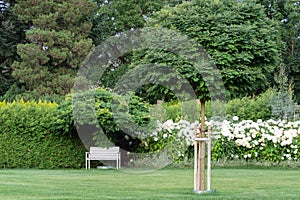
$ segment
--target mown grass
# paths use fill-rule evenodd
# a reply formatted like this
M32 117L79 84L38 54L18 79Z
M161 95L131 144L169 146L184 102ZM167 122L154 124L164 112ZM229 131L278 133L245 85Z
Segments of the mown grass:
M213 168L212 173L212 188L217 191L212 194L204 194L198 195L192 193L193 185L193 169L165 169L144 173L137 173L143 171L111 170L102 170L98 169L86 170L0 170L0 199L7 200L19 199L23 200L32 199L40 200L53 199L73 199L92 200L99 199L103 200L110 199L132 199L136 200L143 199L155 200L168 199L184 200L195 199L278 199L300 199L300 170L284 168L258 169Z

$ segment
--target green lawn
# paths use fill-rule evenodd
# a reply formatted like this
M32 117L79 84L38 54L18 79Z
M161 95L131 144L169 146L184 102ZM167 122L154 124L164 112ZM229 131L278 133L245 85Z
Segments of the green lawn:
M86 170L0 170L0 199L6 200L19 199L17 200L62 199L88 199L92 200L99 199L133 199L137 200L142 199L155 199L159 200L164 199L184 200L195 199L278 199L300 199L300 169L256 169L212 168L212 187L216 192L212 194L204 194L198 195L192 193L193 185L193 169L167 169L159 170L147 173L135 173L122 170L118 171L114 170L102 170L98 169Z

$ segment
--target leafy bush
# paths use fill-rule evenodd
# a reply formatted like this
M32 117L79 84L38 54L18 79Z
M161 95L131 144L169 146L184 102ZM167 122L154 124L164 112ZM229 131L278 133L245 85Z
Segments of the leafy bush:
M58 107L58 111L55 116L55 120L54 128L63 132L75 130L74 121L80 136L84 135L82 139L85 145L109 146L112 143L128 151L138 151L140 141L139 137L141 132L147 132L150 127L150 105L142 101L142 99L134 95L121 96L112 92L108 89L99 87L88 91L77 93L67 97L64 103L63 103ZM75 114L76 120L74 120L74 112Z
M259 119L266 120L270 119L272 116L272 108L270 104L270 101L271 97L275 94L270 90L256 97L246 97L239 99L234 99L229 101L226 105L226 112L230 117L234 116L238 116L242 120L253 120L255 121Z
M186 102L182 103L177 101L171 101L173 102L169 102L163 103L161 104L164 111L164 120L160 120L163 121L172 120L177 122L181 119L189 121L195 121L200 118L200 105L193 101Z
M55 103L38 101L40 102L25 102L21 100L17 102L7 103L4 101L0 103L0 164L1 168L81 168L84 164L84 149L78 137L75 137L67 132L65 133L56 131L52 128L54 116L58 105Z
M255 121L259 119L266 120L270 119L272 116L272 108L270 104L270 100L274 95L274 91L270 90L260 95L255 97L244 97L240 99L232 99L225 103L220 101L210 102L206 102L206 106L205 113L206 117L209 119L213 116L220 116L230 118L234 116L238 116L241 120L245 119L246 120L253 120ZM182 104L177 101L170 102L164 103L162 105L165 111L165 116L164 120L172 119L173 121L177 121L183 119L190 121L195 121L193 120L189 120L187 116L182 116L183 110L181 109L186 109L184 113L195 113L194 115L200 118L200 103L197 108L189 106L190 108L186 107L182 108Z

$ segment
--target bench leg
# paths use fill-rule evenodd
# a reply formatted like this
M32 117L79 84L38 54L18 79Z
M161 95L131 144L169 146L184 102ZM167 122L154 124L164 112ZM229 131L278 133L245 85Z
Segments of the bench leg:
M121 159L119 157L116 161L116 168L119 169L120 169L121 165Z
M86 165L86 169L90 169L90 161L91 160L87 159L85 165Z
M85 168L88 169L88 162L89 158L88 160L89 154L87 151L85 154Z

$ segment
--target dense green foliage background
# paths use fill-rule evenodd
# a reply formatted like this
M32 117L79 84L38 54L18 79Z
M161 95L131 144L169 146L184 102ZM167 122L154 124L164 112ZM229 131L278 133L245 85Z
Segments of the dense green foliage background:
M270 104L273 97L275 93L271 90L270 90L262 94L254 97L244 97L240 99L234 99L229 101L225 103L220 101L214 102L213 103L210 101L206 102L206 116L208 120L214 118L219 117L219 119L230 119L234 116L238 116L242 120L250 120L257 121L258 119L267 120L273 117L272 111L272 107ZM178 121L180 119L187 119L182 114L182 104L179 102L172 101L174 102L167 102L162 104L164 111L163 111L165 115L164 120L171 119L174 121ZM200 103L197 110L192 109L185 112L193 113L197 112L200 118Z
M295 101L300 102L300 27L300 2L293 0L193 0L189 1L173 0L57 0L0 0L0 101L0 168L7 168L79 168L83 166L85 149L76 131L89 131L85 142L95 145L105 142L100 126L107 139L126 150L140 152L146 152L142 139L135 132L151 132L152 121L172 119L176 121L189 118L182 115L182 105L174 94L174 87L180 88L181 83L176 83L172 89L158 84L143 85L127 96L121 96L111 91L122 75L139 67L148 72L150 65L159 65L174 69L189 81L198 98L206 101L206 115L208 119L216 116L228 119L237 116L242 120L294 119L298 117L299 107ZM205 49L221 73L226 88L227 100L211 104L207 84L189 61L165 49L144 49L130 52L119 57L116 63L112 64L97 83L98 88L93 91L87 91L75 95L79 102L78 106L84 111L88 109L82 99L89 97L96 102L93 106L96 116L96 121L90 121L85 112L79 119L74 120L74 96L70 95L77 72L88 53L108 38L120 35L123 31L134 30L144 27L149 42L163 39L173 41L173 50L185 49L172 32L161 32L159 37L146 28L166 28L186 35ZM157 77L162 83L172 80L172 74ZM201 111L191 107L184 111L197 114ZM139 79L143 81L159 72L155 71ZM155 106L157 99L165 101L159 109ZM190 53L189 59L194 59L197 54ZM132 77L128 77L127 83L133 82ZM135 129L134 123L139 125L139 130ZM47 100L54 103L42 102L38 100ZM192 53L194 48L189 47Z
M136 96L132 96L126 100L130 109L126 111L126 105L117 103L115 101L121 97L103 88L96 88L93 92L95 99L94 109L97 117L97 121L85 120L88 115L84 116L74 124L73 105L72 98L69 96L59 104L55 103L38 101L40 102L22 100L9 103L4 101L0 103L0 157L0 164L1 168L80 168L84 167L84 153L86 150L82 142L91 145L99 145L103 146L107 139L127 151L134 152L147 152L149 147L144 145L142 135L135 135L136 129L130 130L133 122L141 126L140 131L149 132L154 131L150 128L149 123L154 120L159 120L164 121L170 119L177 121L181 119L189 119L182 116L182 108L180 103L162 103L162 107L152 106L142 101L142 99ZM273 93L269 92L256 98L244 98L240 100L232 100L227 103L226 110L227 118L234 116L241 116L241 119L250 119L254 120L261 119L266 120L270 118L272 112L268 102ZM79 138L76 130L84 131L90 135L83 140ZM209 101L207 104L207 117L211 118L211 109ZM112 106L115 106L114 111L119 110L120 113L112 112ZM126 155L123 154L124 162L128 162ZM82 97L86 97L89 95L85 94L77 94ZM98 131L99 124L104 132ZM190 112L200 112L200 108L198 111L192 110ZM126 130L120 124L126 125ZM221 108L223 108L221 102L219 102ZM224 113L220 110L220 114Z
M228 97L241 97L260 93L276 84L273 79L274 72L278 71L278 64L281 59L286 67L285 75L294 83L293 90L298 91L299 51L299 2L291 0L280 0L214 1L199 0L187 1L167 1L163 0L147 1L142 0L132 1L75 0L54 2L50 1L25 1L5 0L1 2L1 53L1 93L5 94L14 82L20 88L24 88L26 93L34 92L33 96L42 95L64 95L69 92L77 69L91 48L91 40L95 46L110 36L117 35L123 31L133 30L147 26L161 26L177 30L193 38L206 49L222 72L223 80L226 86ZM130 60L131 66L144 61L143 53ZM124 72L130 65L127 59L122 56L120 70ZM177 58L168 55L164 63L175 65ZM188 72L192 86L196 83L195 88L199 87L199 83L191 72ZM167 90L155 87L156 92L163 95L150 95L162 97ZM148 85L143 91L155 93ZM155 59L145 60L152 63ZM186 63L184 68L189 68ZM295 92L296 98L299 93Z

